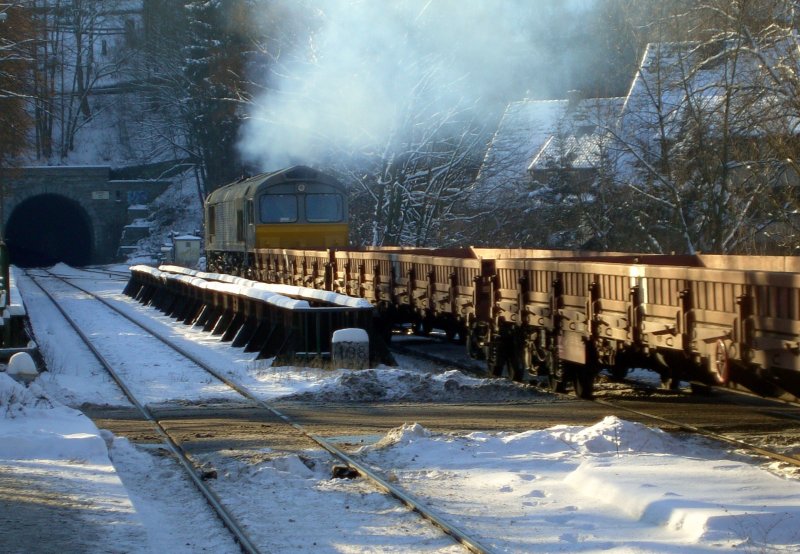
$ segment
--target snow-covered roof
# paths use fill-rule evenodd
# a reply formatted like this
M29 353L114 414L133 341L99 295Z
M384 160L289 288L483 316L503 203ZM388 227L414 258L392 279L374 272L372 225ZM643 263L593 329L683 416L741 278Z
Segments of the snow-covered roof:
M721 125L724 116L729 130L739 135L795 134L797 125L797 118L787 113L786 106L764 87L758 85L764 74L765 60L770 64L792 63L796 65L796 56L789 57L786 44L779 42L761 46L756 56L749 50L736 49L721 43L714 45L688 42L649 43L623 105L620 125L624 139L656 147L663 126L664 137L671 140L680 139L684 134L687 123L692 117L703 117L709 130Z
M675 43L654 43L648 44L623 106L620 126L627 140L653 141L658 138L654 133L663 122L668 135L675 135L679 124L681 108L685 106L686 94L684 83L686 76L690 73L694 58L692 53L698 44L685 42Z
M625 98L620 97L612 98L594 98L577 101L574 106L567 110L551 134L545 141L528 166L528 171L546 170L555 167L568 166L575 169L589 169L599 167L604 146L609 140L608 129L615 125Z
M568 100L522 100L508 105L487 152L475 185L475 191L480 191L481 195L485 193L517 193L523 185L531 180L526 170L533 157L552 134L557 123L564 115L568 107Z
M607 98L576 98L571 99L540 101L525 100L509 104L486 154L475 188L482 196L487 193L498 194L518 194L525 191L531 180L530 171L546 169L560 163L564 156L568 157L572 168L592 168L598 166L604 142L608 140L607 128L615 125L625 99L621 97Z

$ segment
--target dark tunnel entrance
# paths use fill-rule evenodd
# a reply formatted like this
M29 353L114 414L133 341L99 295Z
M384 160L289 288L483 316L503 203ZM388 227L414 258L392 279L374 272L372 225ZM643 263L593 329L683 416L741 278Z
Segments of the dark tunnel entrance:
M18 205L10 215L5 231L5 240L7 244L11 262L19 267L40 267L53 265L59 261L74 266L83 266L92 262L92 230L88 215L78 202L59 195L45 194L27 199Z

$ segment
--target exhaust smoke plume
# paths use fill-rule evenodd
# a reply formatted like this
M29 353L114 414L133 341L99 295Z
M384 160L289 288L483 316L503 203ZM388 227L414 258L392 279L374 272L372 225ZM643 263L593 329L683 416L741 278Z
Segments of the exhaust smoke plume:
M496 117L506 102L527 96L540 97L551 93L552 70L547 75L539 51L547 37L556 34L553 24L565 14L581 13L592 0L561 2L518 0L335 0L283 0L285 11L312 24L303 36L303 24L294 27L295 49L282 50L271 69L271 74L251 77L268 88L252 107L239 144L245 159L266 171L295 163L316 164L357 152L382 152L389 142L402 143L403 122L427 113L432 119L444 110L473 109L479 114ZM273 27L275 22L264 22L264 26Z

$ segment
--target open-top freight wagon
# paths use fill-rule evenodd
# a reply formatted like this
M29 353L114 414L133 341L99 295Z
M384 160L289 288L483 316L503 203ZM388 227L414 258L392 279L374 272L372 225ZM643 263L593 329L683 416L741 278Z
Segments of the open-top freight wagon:
M740 385L764 395L800 394L800 257L642 255L535 250L469 249L399 249L254 250L254 265L250 270L258 280L320 288L367 299L376 307L386 330L399 323L411 324L421 334L440 327L449 337L462 339L472 357L486 359L490 373L520 380L528 374L546 378L553 390L564 390L570 383L578 396L590 397L595 375L604 367L619 378L634 366L657 370L666 386L676 386L680 380L702 383Z

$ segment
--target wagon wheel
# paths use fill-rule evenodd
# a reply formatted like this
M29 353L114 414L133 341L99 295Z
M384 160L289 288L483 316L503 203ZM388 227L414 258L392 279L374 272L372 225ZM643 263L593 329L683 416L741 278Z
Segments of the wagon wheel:
M629 369L625 366L613 365L608 370L611 376L612 380L617 381L623 381L627 377Z
M593 399L593 394L594 380L595 376L593 371L588 366L580 366L575 368L572 373L574 390L576 397L583 399Z
M503 356L498 356L492 363L490 367L490 372L493 377L495 377L513 380L513 371L510 360Z
M468 328L466 335L466 340L467 352L471 359L482 360L486 358L484 350L479 343L478 335L474 326Z
M497 341L493 341L489 346L489 350L487 360L487 365L489 372L489 374L495 377L502 377L506 363L505 357L503 355L502 350L498 345Z
M448 340L460 344L464 344L466 341L466 331L465 326L461 325L456 321L449 321L445 327L445 333Z
M413 333L418 336L429 336L433 329L433 323L432 318L426 316L414 324L413 329Z
M712 376L718 384L724 385L728 382L730 370L730 363L728 355L728 350L723 340L717 340L714 357L709 359L709 369Z
M503 356L503 364L501 368L501 376L513 381L521 382L525 380L525 367L524 362L516 351Z

